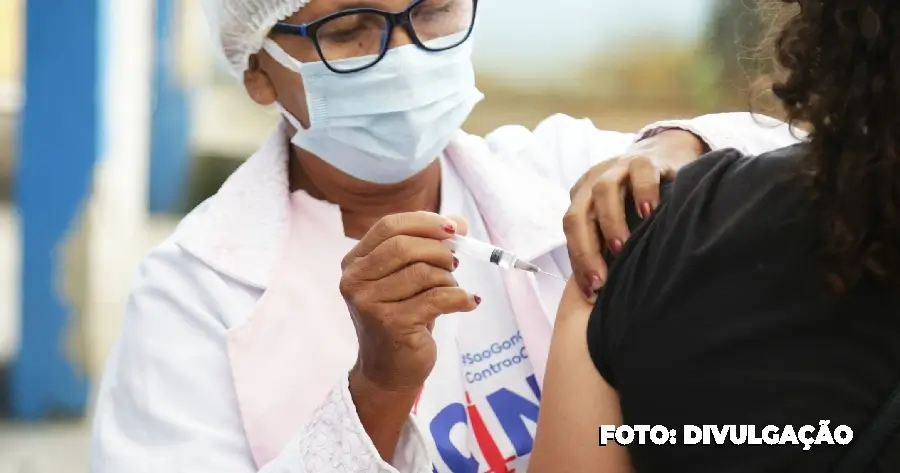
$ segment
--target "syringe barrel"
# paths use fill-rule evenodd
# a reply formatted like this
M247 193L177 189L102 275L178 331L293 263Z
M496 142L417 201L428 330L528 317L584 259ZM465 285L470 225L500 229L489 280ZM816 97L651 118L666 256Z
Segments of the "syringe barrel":
M464 236L456 235L446 241L447 245L454 251L459 254L468 256L477 260L494 264L506 268L510 268L516 257L495 246Z

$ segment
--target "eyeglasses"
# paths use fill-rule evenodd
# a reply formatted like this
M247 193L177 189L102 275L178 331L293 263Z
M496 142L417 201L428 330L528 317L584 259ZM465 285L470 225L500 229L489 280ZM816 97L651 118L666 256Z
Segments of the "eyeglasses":
M332 71L338 73L351 73L372 67L384 57L389 47L395 27L402 27L416 46L424 50L434 52L448 50L460 45L468 39L473 28L478 0L416 0L401 12L391 12L368 8L358 8L337 12L312 22L300 25L280 22L273 27L272 33L292 35L311 39L323 63Z

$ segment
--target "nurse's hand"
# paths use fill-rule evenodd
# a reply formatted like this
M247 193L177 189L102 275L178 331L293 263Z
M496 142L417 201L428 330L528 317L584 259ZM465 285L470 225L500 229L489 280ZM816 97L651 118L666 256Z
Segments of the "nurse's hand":
M359 352L355 375L381 391L399 393L417 393L432 370L436 360L436 346L431 332L435 319L444 314L473 311L478 305L480 298L459 288L452 273L459 262L443 241L458 233L464 235L467 225L464 219L455 219L428 212L414 212L389 216L382 219L366 234L343 260L340 290L349 308L359 338Z
M625 192L632 192L638 214L647 219L659 204L659 189L661 181L671 179L681 167L695 160L707 151L704 143L695 134L677 129L670 129L636 143L619 156L602 162L585 173L573 187L570 194L572 203L563 221L574 278L585 298L593 303L597 291L606 283L607 267L601 252L608 247L614 254L619 253L630 235L625 212Z

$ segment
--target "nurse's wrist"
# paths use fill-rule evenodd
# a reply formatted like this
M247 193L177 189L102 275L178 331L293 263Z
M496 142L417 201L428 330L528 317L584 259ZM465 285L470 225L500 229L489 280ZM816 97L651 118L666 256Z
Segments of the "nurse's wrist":
M365 376L361 369L357 366L350 371L348 388L359 418L363 427L384 461L391 462L402 431L411 411L420 390L412 391L396 391L386 390L380 387Z
M698 135L690 131L679 128L667 128L643 139L639 142L646 146L659 146L668 149L675 149L682 150L691 155L698 157L710 151L708 144Z
M399 389L383 387L371 377L366 375L363 369L357 364L349 373L349 387L352 395L355 392L364 393L377 399L391 399L395 400L410 399L414 400L421 390L421 386Z

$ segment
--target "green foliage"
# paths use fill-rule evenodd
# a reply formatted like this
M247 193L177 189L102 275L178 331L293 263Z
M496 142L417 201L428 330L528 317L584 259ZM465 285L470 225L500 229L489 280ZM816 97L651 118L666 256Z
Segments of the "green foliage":
M606 101L612 103L627 103L636 106L647 104L674 106L692 106L696 69L701 58L696 45L657 37L634 41L617 49L617 53L602 59L597 65L587 71L587 75L605 78L605 89L596 91Z
M700 111L708 113L718 110L721 105L723 92L719 86L719 79L722 73L723 63L719 58L709 55L703 55L699 59L693 69L692 86L693 84L692 96L697 107Z
M759 46L765 34L765 25L759 13L760 0L718 0L708 25L704 48L711 59L720 63L716 85L721 95L720 105L727 104L746 104L752 95L752 85L759 76L767 71L765 62L760 59Z
M212 156L195 156L194 162L188 185L188 194L182 210L186 213L216 193L221 186L230 175L244 162L236 157Z
M714 82L718 68L717 63L708 61L703 49L694 43L655 36L635 39L616 47L615 52L598 57L580 70L571 71L570 78L565 84L525 89L510 87L510 79L495 77L478 76L478 85L489 99L517 95L526 100L544 100L551 97L561 105L571 101L590 107L614 107L672 109L693 109L698 106L709 107L716 102L710 95L709 85Z

